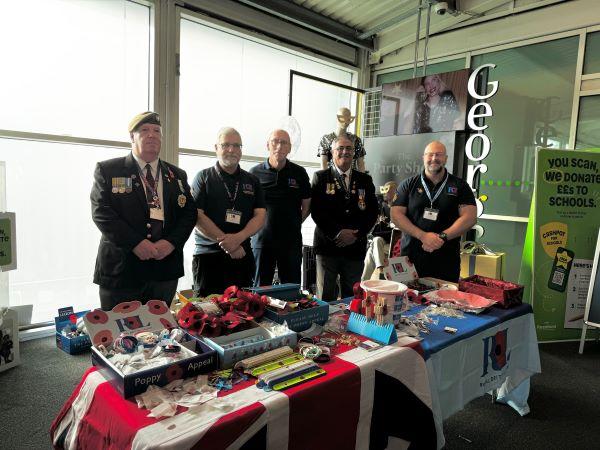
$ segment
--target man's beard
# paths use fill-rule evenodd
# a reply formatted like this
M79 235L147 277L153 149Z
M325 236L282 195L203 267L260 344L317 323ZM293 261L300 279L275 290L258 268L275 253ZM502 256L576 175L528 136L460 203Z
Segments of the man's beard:
M429 173L437 175L443 171L444 167L444 166L440 164L439 163L437 168L433 168L433 164L430 164L426 166Z

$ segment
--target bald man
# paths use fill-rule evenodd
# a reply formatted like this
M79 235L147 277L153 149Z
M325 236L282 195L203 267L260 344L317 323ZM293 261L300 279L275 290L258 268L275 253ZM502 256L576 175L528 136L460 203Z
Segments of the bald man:
M361 140L358 136L347 131L348 127L355 119L348 108L342 107L337 111L337 126L336 131L325 135L321 139L318 150L318 155L321 159L321 169L328 169L332 164L332 144L335 139L341 136L345 136L351 141L354 148L354 155L352 165L352 169L365 173L365 167L364 158L366 153Z
M466 182L450 174L445 167L447 160L447 152L445 147L440 141L433 141L425 148L423 156L424 169L422 173L406 180L399 186L391 210L391 221L403 232L402 245L402 256L408 256L415 266L420 277L428 276L454 282L458 281L460 272L460 236L476 225L476 205L473 192Z
M197 208L197 218L195 234L195 247L192 266L195 296L206 296L210 294L220 294L229 286L247 287L251 285L254 272L254 260L251 249L250 238L262 228L266 214L263 193L258 179L241 168L239 164L242 156L242 141L240 133L232 127L223 127L218 133L215 148L217 159L215 166L199 171L192 183L191 189Z
M255 286L272 285L276 266L280 283L301 283L302 244L301 224L309 216L311 191L308 175L304 168L288 160L292 145L289 134L284 130L279 129L273 131L268 137L266 145L269 155L266 161L251 168L249 172L259 179L264 192L267 212L265 225L252 239L252 248L256 265Z

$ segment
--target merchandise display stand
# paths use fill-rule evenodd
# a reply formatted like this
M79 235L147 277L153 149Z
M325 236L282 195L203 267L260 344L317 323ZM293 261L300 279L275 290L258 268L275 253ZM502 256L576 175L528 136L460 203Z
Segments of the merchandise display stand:
M600 337L600 276L598 268L600 256L600 228L598 234L592 271L590 279L586 304L579 349L579 354L583 353L586 335L588 327L597 329L596 342Z

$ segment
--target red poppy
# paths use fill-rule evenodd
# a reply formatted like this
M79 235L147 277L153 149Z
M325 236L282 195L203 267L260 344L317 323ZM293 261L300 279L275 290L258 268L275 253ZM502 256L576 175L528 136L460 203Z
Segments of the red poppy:
M177 327L176 326L176 325L172 323L168 320L164 318L160 318L160 322L166 329L170 330Z
M224 294L223 292L223 297L228 299L239 296L237 294L239 290L239 289L237 286L233 285L225 289Z
M167 381L170 382L180 379L183 377L183 369L177 364L173 364L166 369L165 374Z
M160 315L164 314L169 311L169 310L165 302L161 300L151 300L146 303L149 312L156 315Z
M109 330L103 330L96 333L93 338L93 344L97 347L100 345L107 346L113 343L113 336L111 331Z
M354 298L362 298L363 296L363 292L364 292L361 286L360 287L360 282L356 282L353 286Z
M104 311L100 309L96 309L96 310L91 311L86 314L85 317L88 322L92 324L103 324L107 323L108 319L108 316Z
M128 302L124 302L120 303L113 308L113 311L119 313L126 313L131 312L136 310L141 306L141 302L139 301L132 301Z
M208 337L217 337L221 335L221 331L222 327L220 319L214 316L209 318L206 322L203 330L201 335Z

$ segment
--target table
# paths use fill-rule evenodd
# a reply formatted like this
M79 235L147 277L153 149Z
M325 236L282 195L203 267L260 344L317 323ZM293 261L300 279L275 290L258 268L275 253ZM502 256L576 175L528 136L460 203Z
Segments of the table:
M539 353L532 308L527 303L506 310L496 307L491 308L484 314L477 315L467 314L462 319L437 316L439 324L430 326L430 334L426 335L421 343L426 361L432 394L433 408L437 423L442 421L459 411L470 401L491 391L496 391L497 400L509 404L523 416L529 412L527 401L529 390L529 379L533 374L541 372ZM407 315L415 315L425 307L420 306L411 309ZM458 329L455 334L449 334L443 330L447 326ZM443 445L443 434L442 441L437 443Z
M123 449L239 448L245 445L252 448L299 449L364 448L385 448L388 440L400 439L413 442L420 448L436 448L437 434L432 408L431 394L425 361L411 341L393 346L387 346L371 352L357 348L339 354L323 365L327 375L281 392L265 392L252 385L241 386L210 402L182 411L173 417L160 420L146 417L149 411L138 409L134 400L124 400L94 367L89 369L52 424L51 437L55 447L68 449L109 447Z
M109 447L124 449L215 448L238 448L242 447L288 449L362 448L383 449L397 440L411 441L418 448L441 448L444 444L442 421L461 409L471 400L497 388L502 398L514 407L526 406L530 375L541 371L532 311L528 304L507 310L492 308L485 314L457 319L441 317L422 341L402 336L397 344L370 352L360 349L344 349L323 366L328 375L281 392L265 392L247 383L206 404L184 410L173 417L160 420L146 417L149 412L137 408L135 401L123 399L94 368L88 370L52 425L51 436L55 446L67 449ZM455 335L443 331L444 325L459 329ZM415 307L408 314L415 314L423 307Z

